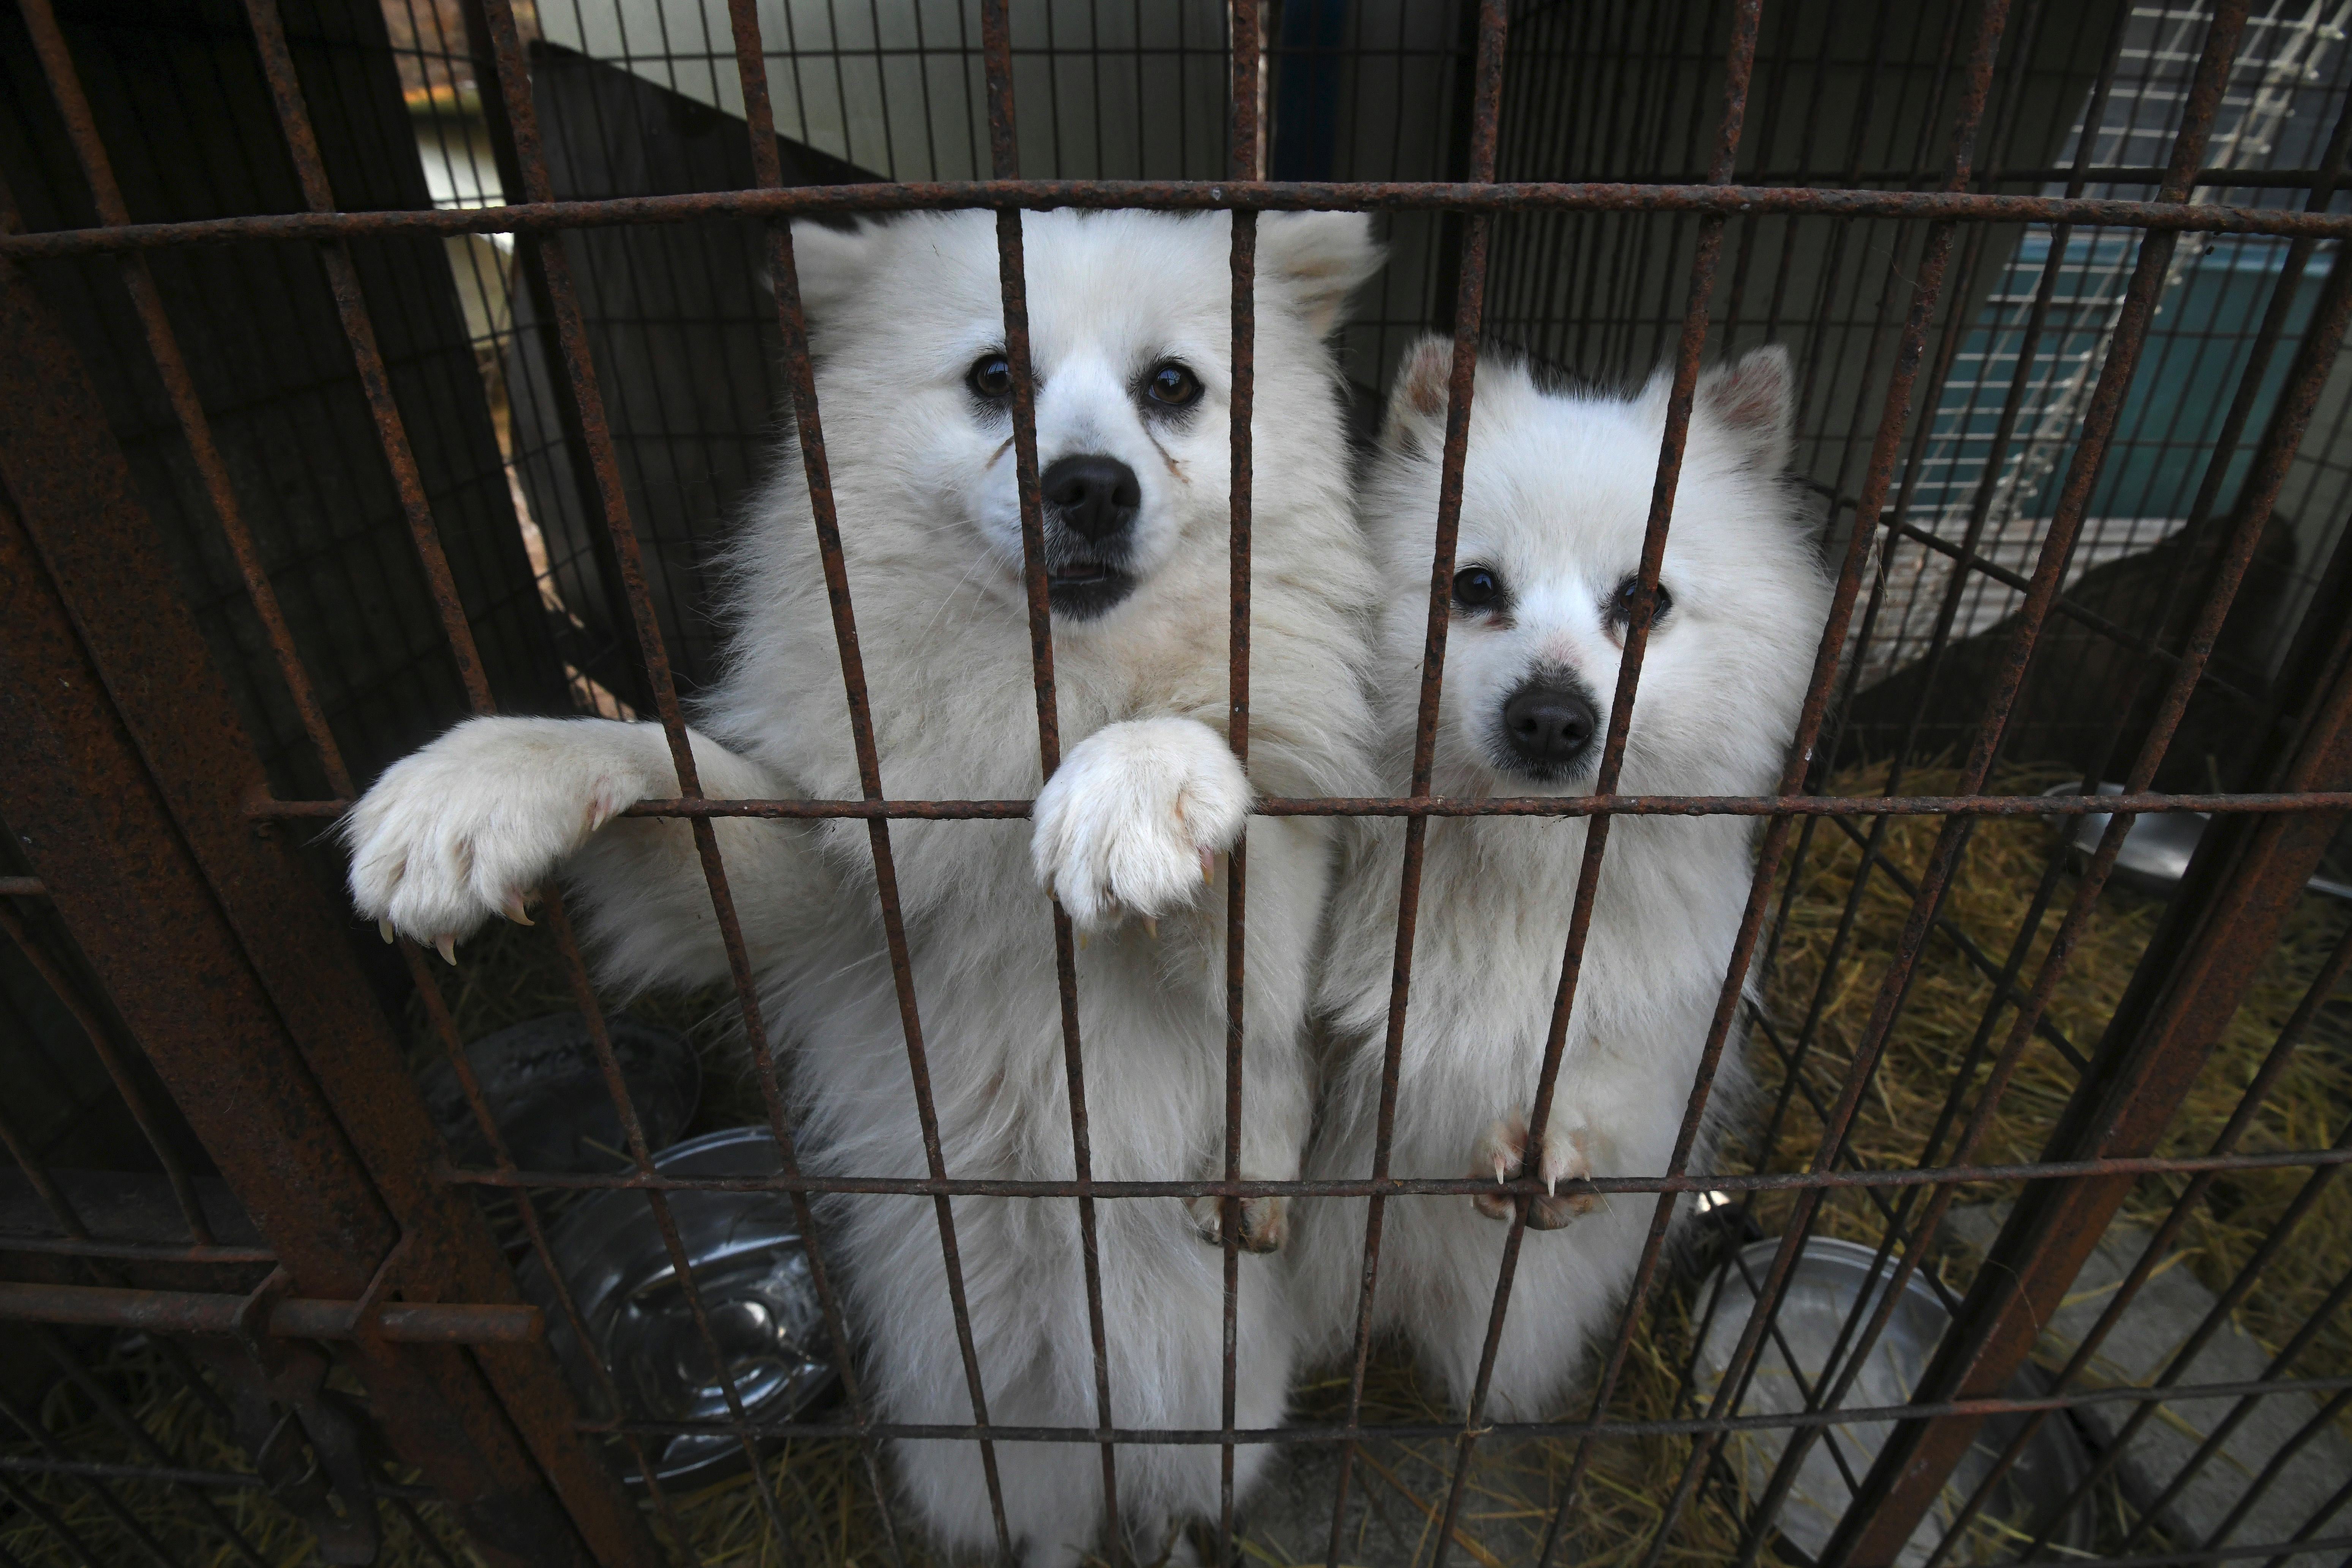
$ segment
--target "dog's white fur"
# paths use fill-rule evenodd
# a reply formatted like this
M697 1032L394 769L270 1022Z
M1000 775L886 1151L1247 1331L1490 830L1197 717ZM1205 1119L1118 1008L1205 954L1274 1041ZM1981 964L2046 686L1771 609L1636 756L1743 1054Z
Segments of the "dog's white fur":
M1601 751L1622 652L1622 589L1639 563L1666 406L1663 377L1635 397L1546 388L1517 363L1483 355L1476 373L1456 563L1499 574L1508 599L1500 614L1454 610L1443 688L1433 788L1454 797L1586 792ZM1816 549L1783 477L1791 441L1792 376L1784 352L1771 347L1701 380L1660 578L1672 598L1647 642L1620 787L1628 793L1767 793L1782 765L1828 600ZM1391 1171L1399 1177L1502 1176L1519 1166L1587 833L1584 819L1437 818L1428 826ZM1661 1173L1669 1161L1750 880L1750 825L1720 818L1618 817L1609 840L1539 1174L1548 1182L1587 1175ZM1433 339L1412 350L1397 383L1362 509L1387 575L1385 626L1376 654L1387 784L1404 792L1418 698L1451 345ZM1538 1199L1538 1220L1565 1226L1525 1237L1486 1408L1496 1418L1536 1416L1562 1394L1585 1342L1628 1286L1654 1206L1647 1196L1598 1203L1589 1192ZM1391 819L1363 823L1348 845L1318 1005L1340 1049L1309 1164L1318 1178L1370 1174L1391 973L1403 828ZM1421 1195L1387 1204L1375 1326L1408 1335L1427 1371L1463 1404L1475 1384L1507 1228L1474 1215L1473 1200ZM1580 678L1599 719L1580 780L1547 785L1498 763L1501 703L1538 670ZM1328 1354L1350 1342L1357 1320L1367 1204L1325 1199L1303 1210L1293 1257L1317 1349ZM1712 1104L1736 1100L1741 1077L1737 1039L1725 1057Z
M946 1170L961 1177L1068 1179L1075 1170L1046 883L1093 940L1077 959L1093 1173L1099 1180L1196 1179L1223 1172L1225 1022L1220 852L1242 835L1251 790L1319 795L1358 788L1370 771L1360 650L1376 581L1353 521L1328 332L1380 256L1360 215L1266 215L1258 237L1250 777L1227 748L1230 221L1128 213L1024 218L1041 466L1070 453L1118 456L1140 479L1134 595L1097 620L1055 619L1056 697L1066 759L1024 822L895 822L890 835ZM852 232L797 226L798 270L818 350L820 399L887 794L898 798L1030 796L1041 784L1010 420L973 403L966 369L1003 342L995 244L988 214L916 216ZM722 979L726 962L687 824L612 816L625 803L678 788L659 729L605 721L475 720L388 771L351 818L357 907L426 942L465 935L559 870L583 910L604 979L621 989ZM919 1177L928 1171L866 824L727 821L716 829L775 1037L798 1047L792 1072L808 1163L822 1173ZM855 798L860 792L835 638L798 459L788 453L735 558L729 668L697 713L700 785L711 796ZM1074 1201L958 1197L953 1211L988 1414L994 1423L1092 1426L1097 1415ZM1142 1428L1219 1425L1222 1291L1215 1207L1165 1198L1097 1204L1113 1425ZM1300 818L1249 822L1244 1174L1289 1179L1302 1161L1313 1089L1304 1033L1314 940L1336 858L1328 828ZM971 1416L931 1200L865 1195L828 1208L877 1413L890 1422L965 1424ZM1098 1451L1087 1444L998 1444L1004 1507L1016 1546L1033 1564L1071 1563L1102 1529ZM1121 1523L1147 1561L1219 1503L1217 1447L1121 1448ZM1248 1258L1240 1275L1238 1420L1246 1428L1281 1420L1297 1335L1279 1268ZM995 1538L976 1444L913 1440L897 1450L907 1495L945 1545L992 1552ZM1138 384L1163 357L1188 363L1207 389L1187 419L1146 413ZM1244 1218L1254 1248L1280 1240L1282 1205L1258 1200ZM1235 1479L1246 1487L1265 1450L1242 1448Z

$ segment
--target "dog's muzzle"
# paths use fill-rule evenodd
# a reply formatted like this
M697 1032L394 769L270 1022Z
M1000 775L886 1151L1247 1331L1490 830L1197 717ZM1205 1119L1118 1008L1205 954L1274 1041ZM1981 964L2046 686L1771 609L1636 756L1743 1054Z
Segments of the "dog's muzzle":
M1140 483L1128 464L1107 455L1092 454L1059 458L1040 476L1045 521L1045 552L1051 607L1057 613L1075 619L1090 619L1107 613L1132 592L1138 581L1127 569L1135 520L1141 505Z

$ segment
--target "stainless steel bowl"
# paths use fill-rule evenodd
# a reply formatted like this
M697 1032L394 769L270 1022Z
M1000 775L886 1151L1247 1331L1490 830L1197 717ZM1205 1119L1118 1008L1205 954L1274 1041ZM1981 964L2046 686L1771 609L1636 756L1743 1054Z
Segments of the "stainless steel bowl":
M620 1124L583 1015L569 1013L543 1016L489 1035L467 1047L467 1056L488 1108L519 1168L592 1173L625 1167L629 1161ZM686 1036L617 1015L607 1025L614 1053L650 1148L658 1152L676 1140L695 1113L700 1089L699 1059ZM493 1158L452 1066L438 1059L419 1076L429 1113L461 1164L488 1164Z
M719 1354L701 1336L644 1191L612 1189L567 1212L550 1235L550 1247L588 1333L584 1348L534 1257L520 1271L523 1290L546 1311L550 1341L583 1399L598 1416L654 1423L726 1422L729 1412L722 1373L755 1423L788 1421L830 1390L837 1375L799 1229L787 1197L778 1193L671 1192L667 1197ZM656 1169L672 1175L736 1176L773 1174L781 1168L774 1143L765 1128L722 1131L677 1144L656 1159ZM662 1484L698 1485L741 1466L744 1455L736 1438L720 1433L649 1436L644 1445ZM623 1408L616 1412L587 1357L591 1350L609 1370ZM633 1467L623 1466L627 1481L642 1484Z
M1754 1376L1735 1415L1789 1414L1806 1408L1806 1388L1819 1390L1828 1357L1867 1285L1872 1312L1884 1299L1894 1261L1872 1281L1874 1248L1832 1238L1811 1237L1798 1255L1772 1336L1760 1349ZM1787 1542L1811 1558L1826 1547L1852 1496L1844 1473L1863 1476L1893 1431L1887 1421L1834 1423L1808 1451L1772 1522ZM1974 1531L1978 1551L1957 1550L1949 1562L2002 1562L2025 1542L1997 1526L2023 1524L2069 1495L2088 1469L2081 1442L2063 1415L2047 1418L2019 1462L2002 1478ZM1915 1274L1841 1405L1856 1410L1906 1403L1950 1319L1935 1292ZM1702 1394L1713 1394L1747 1325L1780 1241L1771 1237L1747 1246L1708 1280L1698 1301L1699 1321L1707 1324L1696 1367ZM1922 1564L2025 1419L2011 1415L1989 1421L1948 1482L1935 1507L1895 1561L1901 1565ZM1789 1428L1735 1432L1729 1445L1751 1498L1760 1495L1786 1447ZM2063 1554L2093 1544L2090 1511L2078 1505L2052 1539ZM2039 1391L2038 1379L2023 1380L2010 1392L2020 1398Z
M2210 821L2208 814L2189 812L2147 813L2134 818L2119 849L2112 876L2118 881L2157 896L2169 897L2178 888ZM2095 854L2111 819L2111 813L2084 813L2062 828L2069 847L2084 858ZM2316 876L2306 884L2311 891L2352 900L2352 885ZM2056 784L2043 793L2047 797L2079 794L2078 784ZM2101 783L2095 792L2103 795L2121 795L2125 786L2116 783Z

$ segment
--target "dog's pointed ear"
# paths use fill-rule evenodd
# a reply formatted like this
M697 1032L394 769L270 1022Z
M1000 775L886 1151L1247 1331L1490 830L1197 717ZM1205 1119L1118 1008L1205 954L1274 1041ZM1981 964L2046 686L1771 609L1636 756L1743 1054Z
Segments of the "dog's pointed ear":
M1397 450L1434 451L1442 444L1446 417L1453 354L1452 340L1433 334L1423 336L1407 348L1391 387L1381 436L1383 446Z
M1727 438L1746 453L1756 468L1775 475L1787 469L1794 449L1796 386L1792 362L1784 345L1769 344L1755 349L1733 363L1718 365L1703 374L1696 388L1696 405Z
M804 315L815 323L832 317L839 306L870 284L872 267L883 234L879 226L863 223L846 230L802 218L792 225L793 252Z
M1370 216L1366 214L1333 212L1265 213L1259 217L1256 256L1258 277L1282 289L1314 334L1324 337L1339 324L1349 296L1374 274L1385 259L1384 249L1373 238Z

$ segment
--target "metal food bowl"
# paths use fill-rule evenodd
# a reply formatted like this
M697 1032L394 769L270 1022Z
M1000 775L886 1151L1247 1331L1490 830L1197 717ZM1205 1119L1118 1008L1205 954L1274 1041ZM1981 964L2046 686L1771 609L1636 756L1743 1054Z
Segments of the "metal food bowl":
M1793 1267L1772 1336L1765 1341L1737 1415L1801 1412L1866 1284L1871 1295L1864 1322L1883 1300L1895 1258L1871 1280L1874 1247L1814 1237L1805 1242ZM2018 1462L2000 1480L1971 1531L1977 1550L1956 1548L1951 1563L2000 1562L2014 1556L2025 1539L2000 1530L2039 1518L2071 1494L2089 1468L2080 1439L2061 1413L2046 1419ZM1894 1431L1890 1422L1860 1420L1833 1424L1808 1450L1772 1521L1787 1544L1812 1559L1827 1546L1853 1495L1845 1475L1863 1476ZM1950 1319L1933 1289L1915 1274L1840 1405L1846 1408L1885 1407L1906 1403ZM1747 1326L1780 1242L1769 1238L1746 1246L1708 1280L1698 1300L1699 1321L1707 1325L1696 1363L1702 1394L1713 1394ZM2027 1417L2013 1415L1989 1420L1895 1563L1912 1568L1924 1563ZM1785 1449L1790 1428L1734 1432L1729 1442L1749 1498L1760 1496ZM2051 1542L2064 1556L2094 1544L2089 1508L2079 1505L2066 1514ZM2039 1378L2028 1375L2009 1390L2013 1398L2039 1393Z
M645 1191L605 1190L571 1210L551 1231L549 1245L591 1342L584 1349L534 1256L519 1271L523 1290L547 1315L549 1339L580 1395L595 1416L653 1423L725 1423L730 1417L722 1372L754 1424L789 1421L832 1388L837 1374L802 1237L789 1200L782 1193L677 1191L666 1195L719 1352L716 1362L697 1324ZM657 1170L672 1176L774 1175L782 1166L767 1130L741 1127L677 1143L655 1160ZM742 1445L723 1432L646 1436L644 1448L661 1484L700 1485L741 1467ZM589 1357L591 1350L608 1370L623 1407L618 1412ZM625 1479L640 1486L644 1476L624 1464Z
M2134 818L2118 851L2112 874L2115 879L2158 897L2168 897L2176 891L2210 822L2209 814L2179 811L2145 814ZM2095 854L2112 817L2109 813L2084 813L2061 827L2069 847L2086 858ZM2352 900L2352 885L2315 876L2306 885L2311 891ZM2043 791L2045 796L2079 795L2079 785L2065 784ZM2125 794L2124 784L2102 782L2095 792L2103 796Z
M467 1047L467 1058L517 1167L527 1171L597 1172L625 1166L629 1160L621 1125L583 1015L569 1013L543 1016L489 1035ZM700 1092L700 1068L696 1051L685 1036L617 1015L607 1025L613 1050L650 1150L660 1151L674 1142L693 1116ZM460 1163L488 1165L493 1155L449 1062L438 1059L420 1076L429 1113Z

